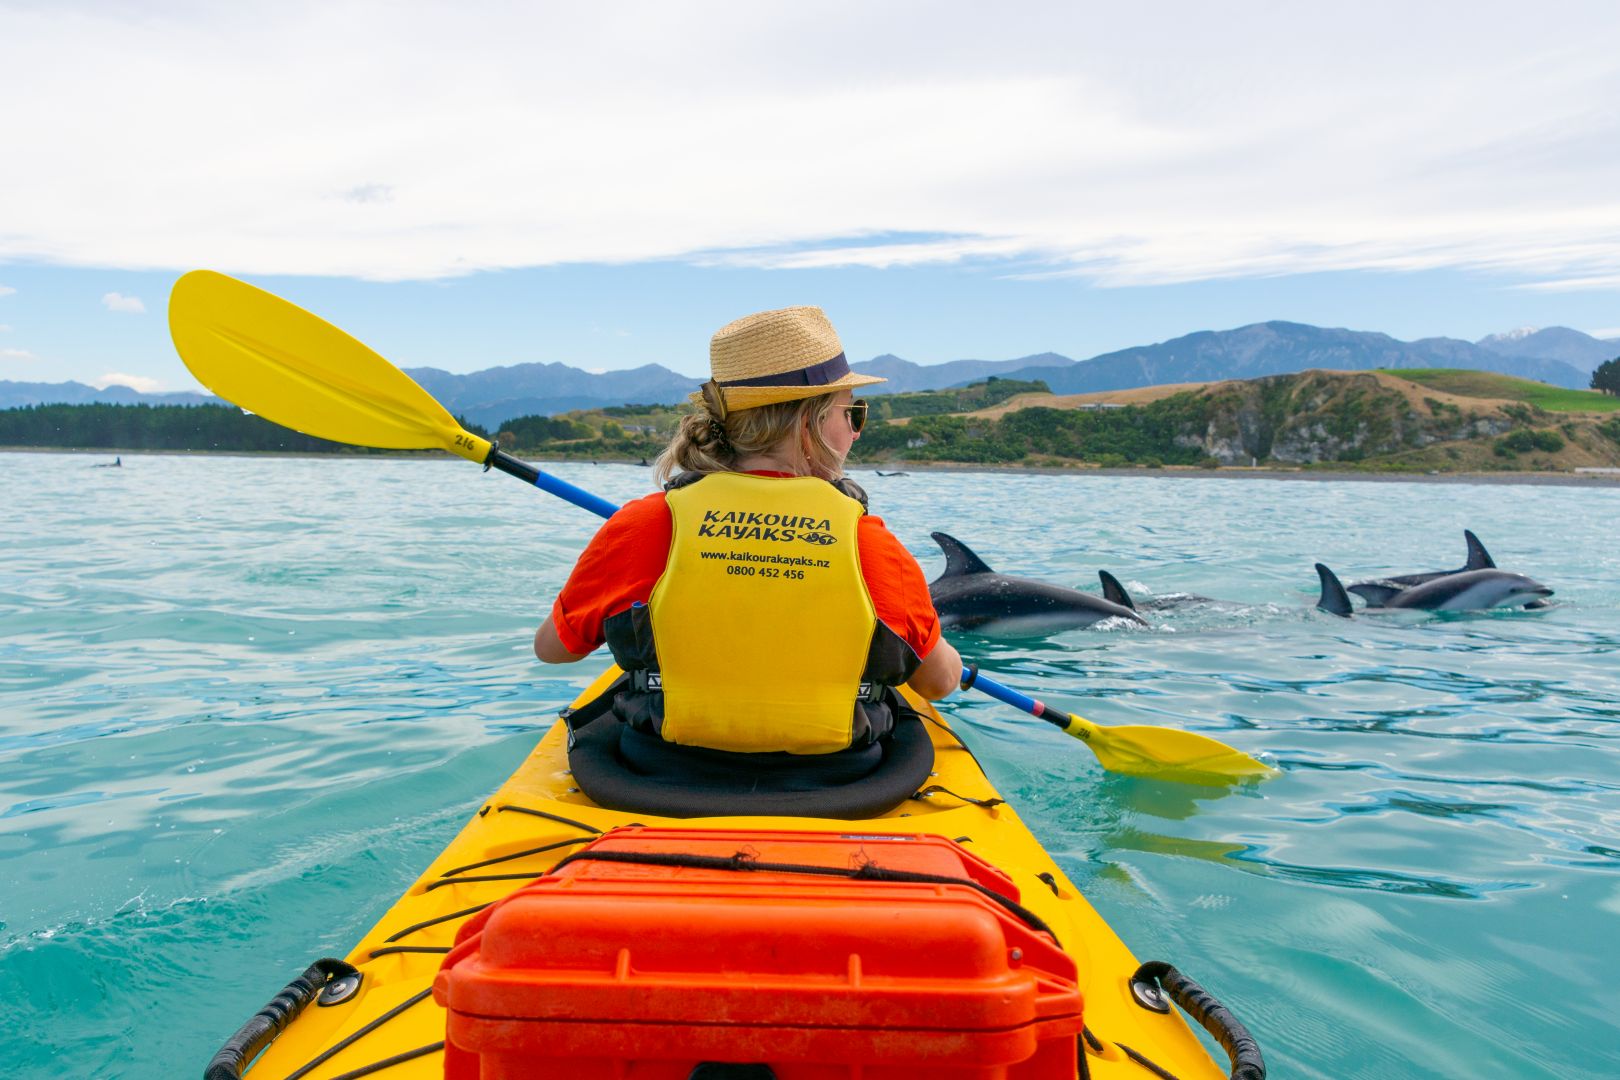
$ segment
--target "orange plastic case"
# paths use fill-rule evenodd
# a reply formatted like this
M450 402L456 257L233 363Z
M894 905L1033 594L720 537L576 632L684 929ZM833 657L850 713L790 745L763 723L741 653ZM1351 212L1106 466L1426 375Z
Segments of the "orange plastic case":
M601 1080L687 1080L702 1063L764 1063L778 1080L911 1080L1073 1080L1083 1010L1073 961L1044 933L969 885L884 881L765 869L739 870L587 860L568 862L465 924L434 983L435 999L447 1009L445 1076L451 1080L509 1080L538 1076ZM1002 872L943 837L729 830L697 831L631 827L611 831L582 851L663 858L678 854L854 870L864 866L970 880L1016 902L1018 891Z

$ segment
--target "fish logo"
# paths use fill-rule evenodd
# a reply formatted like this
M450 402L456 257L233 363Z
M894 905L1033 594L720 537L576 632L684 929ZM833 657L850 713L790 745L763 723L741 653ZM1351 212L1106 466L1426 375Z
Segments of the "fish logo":
M800 534L798 538L808 543L820 546L824 546L833 544L837 542L837 538L831 534L815 531Z

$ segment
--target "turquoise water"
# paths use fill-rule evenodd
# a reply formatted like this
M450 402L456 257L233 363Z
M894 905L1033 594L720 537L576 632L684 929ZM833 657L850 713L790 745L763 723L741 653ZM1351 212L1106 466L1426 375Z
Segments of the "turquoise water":
M944 564L927 533L949 530L1000 570L1096 589L1095 569L1109 568L1142 597L1187 590L1234 604L1163 614L1154 628L1007 641L959 637L960 648L1006 682L1106 723L1179 724L1277 759L1284 777L1236 794L1102 774L1083 745L980 696L946 704L1005 793L1139 956L1172 960L1232 1006L1259 1036L1276 1077L1609 1077L1620 1073L1620 1024L1606 980L1620 961L1620 490L1490 485L860 473L879 511L932 575ZM187 1075L312 957L345 952L448 840L599 665L544 670L531 656L529 637L596 521L584 512L458 461L128 456L116 471L80 454L0 454L0 701L0 998L10 1011L0 1052L6 1077ZM1553 585L1559 606L1547 612L1339 620L1311 611L1318 558L1346 575L1460 566L1463 527L1475 529L1500 563ZM645 492L645 469L571 465L558 473L617 502Z

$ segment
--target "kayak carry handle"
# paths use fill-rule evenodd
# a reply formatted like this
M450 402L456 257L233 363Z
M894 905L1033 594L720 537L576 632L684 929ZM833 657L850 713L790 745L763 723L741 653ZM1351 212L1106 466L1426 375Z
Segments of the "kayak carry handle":
M234 1034L214 1056L205 1071L204 1080L240 1080L244 1068L288 1026L319 993L336 980L359 977L358 969L342 960L323 957L314 962L304 973L293 980Z
M1166 962L1150 961L1141 965L1131 979L1133 990L1139 986L1156 989L1162 986L1163 992L1214 1037L1228 1055L1231 1065L1230 1080L1265 1080L1266 1068L1258 1042L1235 1015L1197 983Z

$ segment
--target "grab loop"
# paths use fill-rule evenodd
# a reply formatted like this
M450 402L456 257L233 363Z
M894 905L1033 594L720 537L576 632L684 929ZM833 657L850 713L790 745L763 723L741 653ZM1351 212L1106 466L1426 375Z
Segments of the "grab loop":
M1231 1065L1230 1080L1265 1080L1266 1069L1258 1042L1232 1012L1194 981L1169 964L1161 961L1149 961L1140 966L1130 980L1133 993L1142 1007L1160 1011L1154 1003L1161 998L1160 990L1198 1022L1226 1051Z
M316 961L301 975L292 981L233 1035L214 1056L206 1069L204 1080L240 1080L243 1069L289 1025L318 994L334 981L358 977L359 973L355 967L340 959L324 958Z

